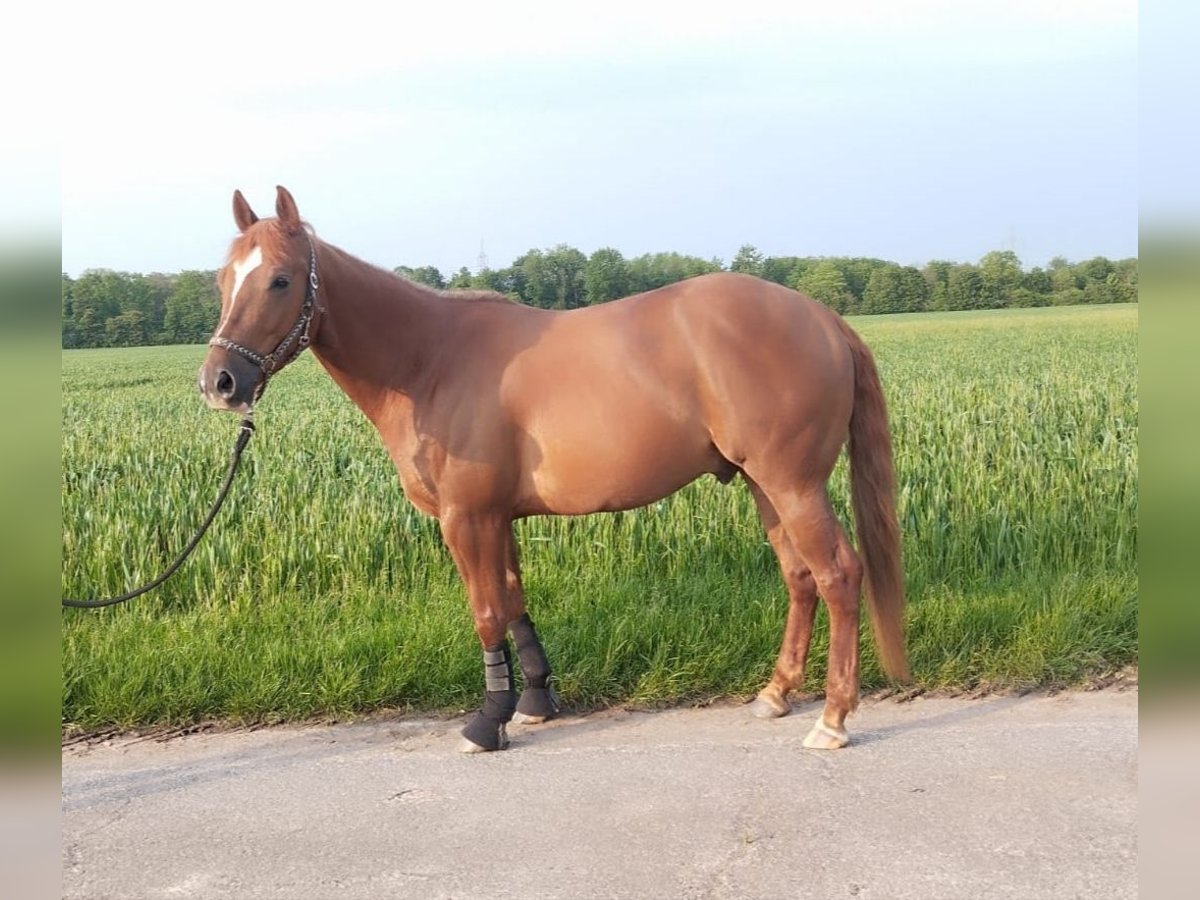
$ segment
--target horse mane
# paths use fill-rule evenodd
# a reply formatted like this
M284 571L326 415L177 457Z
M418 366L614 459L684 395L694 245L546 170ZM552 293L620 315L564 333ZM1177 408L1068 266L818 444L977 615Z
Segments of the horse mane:
M453 288L439 289L411 279L399 273L381 270L415 290L422 293L450 301L463 301L473 303L497 303L523 305L506 295L497 291L488 289L463 289Z
M494 290L480 289L439 289L412 280L400 274L368 262L327 243L322 243L323 251L337 253L344 261L354 263L369 270L382 282L398 282L415 291L450 301L464 301L474 303L496 303L513 304L518 302L505 295ZM246 257L254 247L260 247L265 256L278 258L286 255L290 249L288 242L292 235L283 228L276 218L260 220L233 240L229 249L227 264ZM315 238L315 231L309 223L302 221L302 227L309 236Z
M475 303L486 302L510 304L518 303L509 296L493 290L483 289L429 289L433 292L439 294L443 299L465 301ZM422 284L418 287L427 287Z

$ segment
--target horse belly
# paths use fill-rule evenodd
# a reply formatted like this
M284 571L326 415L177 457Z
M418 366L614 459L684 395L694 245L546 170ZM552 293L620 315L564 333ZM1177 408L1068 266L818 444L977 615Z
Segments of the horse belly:
M544 435L532 435L520 512L573 515L634 508L657 501L703 474L722 471L729 466L712 445L706 431L660 420L647 427L632 426L628 416L617 416L610 420L606 417L546 431Z

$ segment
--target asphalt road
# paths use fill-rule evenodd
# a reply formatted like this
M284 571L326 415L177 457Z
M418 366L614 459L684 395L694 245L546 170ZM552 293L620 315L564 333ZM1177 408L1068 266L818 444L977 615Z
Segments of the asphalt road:
M462 720L384 718L362 723L200 734L167 740L122 738L62 750L63 895L72 898L482 898L955 898L1136 898L1138 691L1129 689L1040 696L866 702L848 722L853 744L840 752L807 751L800 745L819 708L807 702L784 720L756 720L741 705L647 713L612 711L535 726L511 726L512 749L466 757L455 752Z

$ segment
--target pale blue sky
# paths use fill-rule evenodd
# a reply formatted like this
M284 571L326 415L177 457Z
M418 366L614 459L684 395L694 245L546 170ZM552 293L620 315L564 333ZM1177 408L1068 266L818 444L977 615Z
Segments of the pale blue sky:
M934 258L972 261L991 249L1012 247L1029 266L1061 254L1074 259L1136 255L1138 206L1137 6L1124 0L1044 4L1031 2L782 4L747 2L678 7L612 1L594 9L534 2L381 14L379 4L350 0L325 7L319 19L296 12L283 20L241 4L215 3L191 23L164 23L159 3L114 19L110 7L81 22L75 54L86 74L68 100L62 178L63 269L73 274L94 266L145 272L217 267L233 231L228 199L240 187L261 215L270 213L276 182L287 185L321 236L377 264L475 268L482 238L490 265L502 268L527 249L566 242L588 253L607 244L630 256L662 249L729 260L743 242L772 255L865 255L918 264Z

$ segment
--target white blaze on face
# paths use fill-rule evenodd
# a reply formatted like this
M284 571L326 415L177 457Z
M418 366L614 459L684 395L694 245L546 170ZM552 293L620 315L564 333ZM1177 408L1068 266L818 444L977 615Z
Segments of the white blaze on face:
M235 263L234 268L235 279L230 297L230 313L232 311L240 289L248 275L261 265L263 259L261 248L256 246L245 258Z
M243 259L233 264L233 268L235 280L230 295L229 305L218 326L215 333L220 335L233 310L239 291L248 275L262 264L262 250L256 247Z

